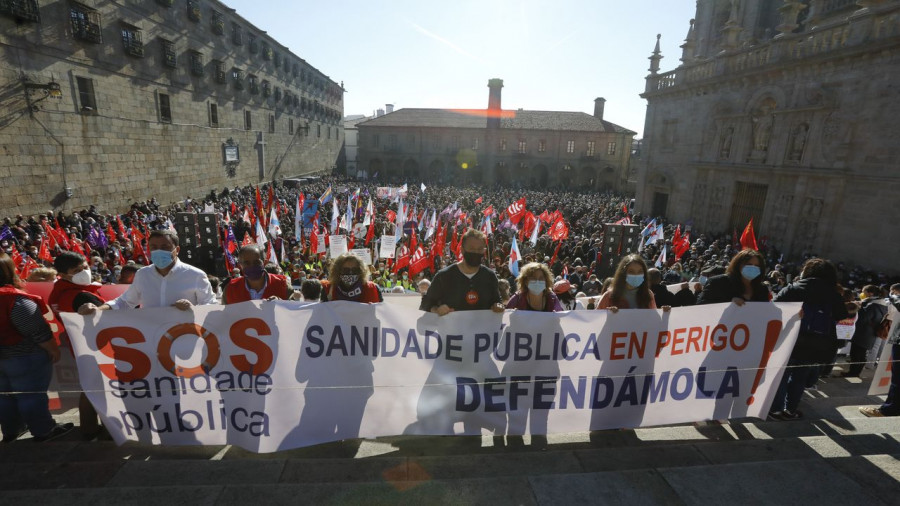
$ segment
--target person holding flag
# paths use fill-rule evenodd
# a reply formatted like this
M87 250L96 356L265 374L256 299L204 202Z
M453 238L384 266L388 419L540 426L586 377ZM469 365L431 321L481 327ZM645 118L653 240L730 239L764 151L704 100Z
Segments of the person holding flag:
M223 289L223 304L231 304L253 300L289 300L293 294L293 290L285 276L266 272L265 267L265 251L259 244L249 244L241 247L238 253L238 263L241 270L242 276L230 280Z

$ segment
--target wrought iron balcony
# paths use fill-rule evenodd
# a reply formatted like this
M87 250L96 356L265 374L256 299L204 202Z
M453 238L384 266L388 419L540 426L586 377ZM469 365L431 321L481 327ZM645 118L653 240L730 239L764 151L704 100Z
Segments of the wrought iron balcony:
M38 6L36 0L0 0L0 15L12 18L17 22L40 22L40 15Z
M126 53L132 56L142 58L144 57L144 49L142 41L131 39L123 39L123 46Z
M76 18L72 18L72 24L73 36L78 39L98 44L102 43L102 32L99 24Z

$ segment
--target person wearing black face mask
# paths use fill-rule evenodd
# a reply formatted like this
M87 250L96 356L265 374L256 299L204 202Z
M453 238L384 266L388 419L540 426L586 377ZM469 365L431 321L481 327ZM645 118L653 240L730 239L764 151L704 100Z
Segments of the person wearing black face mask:
M490 309L495 312L503 312L505 307L501 302L498 278L494 272L481 264L485 251L485 235L481 232L471 228L462 236L463 261L446 267L436 274L420 305L420 310L432 312L442 316L454 311Z
M322 282L321 301L325 302L330 301L345 300L366 303L375 303L384 301L376 284L368 280L368 270L356 256L346 253L335 259L330 271L329 280Z
M249 244L239 248L238 259L243 275L230 281L225 287L223 294L223 304L230 304L252 300L288 300L293 292L285 276L265 272L264 265L265 252L259 244Z

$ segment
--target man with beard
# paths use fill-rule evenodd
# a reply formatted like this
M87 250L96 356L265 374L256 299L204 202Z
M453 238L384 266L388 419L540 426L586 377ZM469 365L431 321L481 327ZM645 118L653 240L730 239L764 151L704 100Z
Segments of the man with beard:
M436 274L420 305L420 310L432 312L442 316L454 311L477 310L490 309L495 312L503 312L505 307L501 302L497 275L481 263L486 250L485 235L481 232L470 228L462 237L463 260L443 269Z

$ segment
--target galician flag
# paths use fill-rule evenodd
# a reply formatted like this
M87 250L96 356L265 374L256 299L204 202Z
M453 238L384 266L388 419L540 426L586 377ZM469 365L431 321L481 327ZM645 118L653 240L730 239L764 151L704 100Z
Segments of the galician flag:
M509 269L512 275L517 277L519 273L518 261L522 258L517 244L517 240L514 235L510 251L509 264Z

